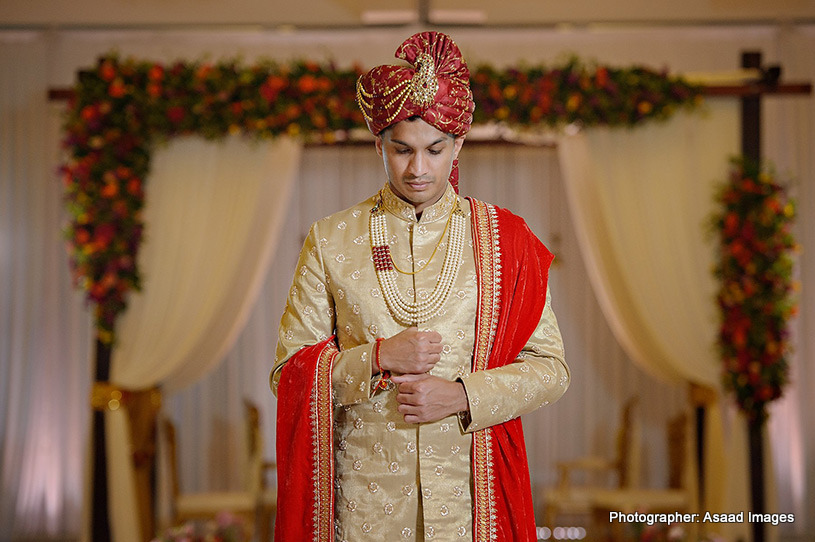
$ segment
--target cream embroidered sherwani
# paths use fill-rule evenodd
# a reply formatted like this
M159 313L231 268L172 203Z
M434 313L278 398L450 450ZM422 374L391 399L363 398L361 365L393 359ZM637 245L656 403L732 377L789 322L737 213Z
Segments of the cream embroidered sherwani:
M447 540L472 539L471 432L506 421L560 398L570 382L561 337L548 295L540 322L518 360L504 367L471 373L477 305L476 267L473 253L469 204L449 187L440 200L425 210L417 221L413 206L397 198L387 184L380 192L385 210L391 254L401 270L421 269L430 260L427 268L413 275L398 274L397 285L405 299L416 302L432 294L448 246L444 226L457 201L467 217L466 237L461 265L449 298L439 315L419 327L437 331L442 337L442 357L430 373L449 380L461 379L466 389L470 409L469 416L451 416L433 423L407 424L397 411L396 390L392 383L383 390L379 388L380 376L370 377L376 339L394 336L409 326L394 319L385 302L372 261L369 227L370 212L378 196L314 223L304 244L281 324L272 384L275 392L281 366L302 347L318 343L335 333L340 352L333 365L336 541Z

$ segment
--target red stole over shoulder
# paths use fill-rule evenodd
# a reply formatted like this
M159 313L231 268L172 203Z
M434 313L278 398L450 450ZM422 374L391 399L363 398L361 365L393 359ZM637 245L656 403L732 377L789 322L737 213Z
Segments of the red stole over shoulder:
M331 367L338 350L332 337L320 343L303 348L283 366L278 389L277 430L278 496L275 537L278 542L330 542L334 540L333 447L333 402L331 386ZM478 308L473 371L499 367L513 362L536 328L544 307L549 269L553 256L534 235L522 219L505 210L471 198L473 235L478 275ZM536 540L529 472L520 417L473 433L472 469L474 480L473 540L477 542L519 542Z
M545 304L549 268L554 257L534 235L522 219L508 211L470 198L478 280L479 300L476 327L477 332L472 371L496 368L514 362L536 328ZM520 417L473 433L474 516L473 529L475 542L520 542L537 540L526 451Z

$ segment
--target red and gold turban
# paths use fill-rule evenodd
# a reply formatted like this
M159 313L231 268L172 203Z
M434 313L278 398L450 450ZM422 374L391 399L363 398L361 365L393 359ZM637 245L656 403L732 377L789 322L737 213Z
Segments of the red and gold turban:
M469 71L460 50L449 36L436 32L425 32L412 35L397 50L394 56L407 62L412 66L386 65L375 67L357 80L357 100L370 130L376 135L388 127L412 116L418 116L426 122L443 132L461 136L469 132L475 106L469 84Z

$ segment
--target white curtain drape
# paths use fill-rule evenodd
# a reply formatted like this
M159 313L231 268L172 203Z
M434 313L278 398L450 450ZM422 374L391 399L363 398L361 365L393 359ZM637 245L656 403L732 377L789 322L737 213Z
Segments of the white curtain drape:
M716 285L711 272L714 262L714 240L707 234L706 223L714 209L713 196L718 185L728 178L728 157L739 154L739 104L738 100L709 100L707 115L678 115L667 122L631 129L593 129L560 138L559 151L569 205L575 219L574 224L591 281L607 320L632 360L657 378L670 382L699 384L719 391L720 364L715 346L717 319L714 302ZM705 441L705 510L742 510L748 506L744 491L731 490L733 483L743 487L746 446L742 419L736 423L729 440L725 442L721 403L708 406ZM744 528L726 533L731 537L747 534Z
M90 318L83 305L82 295L72 289L61 229L64 219L60 184L54 171L59 161L60 106L49 106L46 100L47 74L39 68L47 64L48 44L29 32L0 35L0 541L19 537L69 539L77 536L81 525L83 479L81 475L86 447L90 374L87 358L91 349Z
M634 129L595 128L560 138L558 146L568 199L579 241L603 311L617 337L635 361L658 378L674 382L689 381L717 387L719 370L714 349L717 317L713 301L716 287L711 271L714 243L705 237L706 222L714 209L713 196L716 184L726 180L728 172L727 157L739 154L739 106L737 100L710 101L708 115L681 114L664 123L655 123Z
M111 360L111 382L126 389L143 389L158 385L167 390L179 389L200 378L222 360L246 322L266 273L282 226L291 188L299 163L299 144L287 139L251 144L235 136L213 143L199 138L180 138L154 154L145 209L147 236L139 259L144 275L143 292L131 297L130 305L118 325L117 344ZM126 413L121 410L106 413L107 444L109 459L111 530L116 541L144 540L139 528Z

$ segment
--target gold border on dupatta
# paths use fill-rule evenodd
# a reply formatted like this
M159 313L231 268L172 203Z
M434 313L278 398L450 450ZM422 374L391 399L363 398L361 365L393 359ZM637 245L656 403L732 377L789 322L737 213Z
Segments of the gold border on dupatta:
M476 320L476 336L472 371L486 370L497 327L500 305L501 283L501 255L497 213L494 206L470 197L472 213L472 224L475 258L478 271L478 306ZM497 539L496 527L493 465L492 454L492 430L489 428L473 432L473 455L474 503L473 538L474 542L490 542Z
M340 351L331 340L321 351L314 376L315 380L312 387L311 420L312 439L314 443L312 480L314 500L313 520L314 528L312 542L332 542L334 538L334 499L333 488L334 470L332 426L333 422L333 396L331 380L331 373L334 360Z

